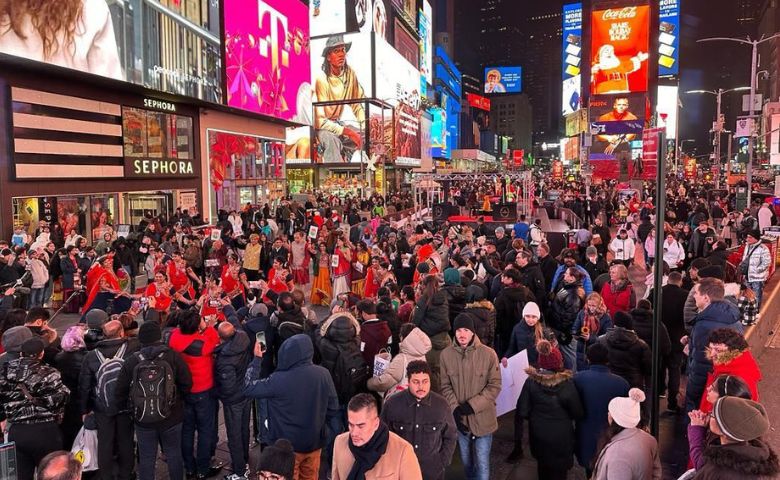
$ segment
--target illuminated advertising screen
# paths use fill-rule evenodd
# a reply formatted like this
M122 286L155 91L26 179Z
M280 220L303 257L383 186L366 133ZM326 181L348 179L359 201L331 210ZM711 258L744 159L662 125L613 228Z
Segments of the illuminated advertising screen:
M345 35L338 35L311 40L312 63L312 76L314 80L314 115L313 122L315 131L313 156L317 163L347 163L351 161L360 161L360 155L354 155L362 152L365 141L367 115L365 99L372 96L371 39L369 34L356 33ZM321 102L330 102L323 106Z
M420 76L419 71L389 44L380 38L376 38L376 97L385 102L395 107L394 124L395 158L398 165L419 166L421 157L420 119L421 115Z
M666 126L666 139L675 139L676 135L678 118L678 86L658 86L657 105L656 109L658 116L658 126Z
M564 4L563 15L563 23L562 72L562 114L566 115L572 113L580 108L582 89L582 22L583 8L582 3Z
M420 95L420 71L389 44L381 39L376 38L376 98L392 104L402 102L419 109L421 100ZM369 56L367 63L371 64Z
M389 40L392 29L392 10L388 0L311 0L309 12L312 37L327 36L342 33L353 33L358 32L367 33L372 31Z
M648 87L648 62L650 6L642 5L596 11L592 12L591 65L591 94L600 94L636 92L646 92Z
M215 103L222 103L222 47L219 17L222 0L175 2L166 2L166 8L152 8L146 5L136 11L126 2L102 1L57 2L50 0L45 2L2 2L11 6L20 19L20 34L11 28L5 13L0 13L0 53L11 55L145 86L152 89L196 98ZM40 20L46 41L30 20L32 13ZM66 8L67 3L78 8Z
M357 34L337 35L325 38L313 39L311 43L311 69L314 82L314 102L328 102L361 99L372 96L371 39L369 34Z
M590 102L590 113L591 129L596 129L600 135L617 135L641 133L644 127L646 112L646 104L645 95L640 93L633 94L603 95L591 97Z
M446 110L439 108L435 108L431 110L432 119L431 134L431 140L432 156L435 158L444 158L449 159L451 156L448 146L448 139L449 133L447 129L447 123L448 119Z
M311 163L311 150L310 146L311 136L311 127L306 126L300 127L287 127L286 133L285 160L287 164L306 164Z
M660 0L659 11L660 22L659 27L659 77L675 76L679 74L679 60L680 0Z
M427 85L433 84L433 43L432 20L432 8L428 0L423 0L423 8L419 11L418 28L420 39L419 45L420 59L419 63L421 78L421 91L424 97L427 95Z
M484 89L484 93L496 94L507 93L520 93L522 90L522 68L518 66L514 67L489 67L485 68Z
M466 93L466 97L468 104L472 107L489 112L491 108L491 104L490 99L482 96L470 93Z
M401 24L400 20L396 19L395 21L394 38L393 44L398 52L411 64L417 69L419 65L419 41L414 38Z
M239 0L226 0L224 8L227 96L229 106L300 123L311 124L311 75L308 7L298 0L258 0L254 2L246 2Z
M447 146L447 152L451 155L451 151L458 149L460 145L460 124L461 104L459 99L454 99L438 87L440 98L440 104L446 116L446 129L448 133L446 136Z
M417 15L417 0L392 0L392 3L399 17L403 19L411 27L416 29L417 27L416 23ZM353 1L359 2L362 0L354 0Z

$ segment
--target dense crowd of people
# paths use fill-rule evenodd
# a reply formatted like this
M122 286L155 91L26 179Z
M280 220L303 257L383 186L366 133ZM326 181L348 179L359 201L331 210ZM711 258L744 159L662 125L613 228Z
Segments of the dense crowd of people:
M496 401L502 389L501 371L514 356L524 351L530 367L514 413L514 449L505 461L516 462L524 456L525 433L541 479L564 479L576 462L595 479L662 478L658 444L646 430L649 419L648 397L663 395L668 412L688 415L692 478L759 478L780 473L777 454L762 438L770 427L756 387L762 375L742 333L759 318L763 287L772 261L759 229L775 223L759 208L735 213L733 197L708 199L683 182L669 186L662 252L656 252L655 209L649 192L621 196L615 183L594 187L590 197L576 184L547 184L542 180L534 193L538 209L551 188L560 192L553 208L569 208L584 220L569 245L554 257L538 218L520 216L512 229L479 218L467 223L423 221L410 207L410 197L284 199L277 207L222 212L213 227L180 210L171 218L146 218L126 237L109 230L94 246L74 232L55 240L44 221L32 237L17 231L11 241L0 244L0 327L3 353L0 357L0 415L6 440L14 442L20 479L43 478L53 461L63 472L78 470L61 451L78 442L83 429L96 431L96 471L83 474L105 479L156 478L159 448L170 479L215 477L224 469L215 459L221 410L231 460L224 478L242 480L254 473L265 479L443 479L457 447L467 479L489 479L491 446L498 425ZM482 203L490 185L462 185L447 192L456 203L470 209ZM651 265L658 254L663 256L663 305L653 305ZM60 338L51 325L53 308L82 315ZM651 345L659 341L663 369L658 385L651 384ZM738 265L729 262L729 247L745 244ZM653 338L653 309L662 309L660 336ZM631 282L630 272L646 267L647 282ZM249 455L253 442L261 445L259 459ZM389 220L387 204L401 214ZM688 378L684 392L680 388L682 371Z

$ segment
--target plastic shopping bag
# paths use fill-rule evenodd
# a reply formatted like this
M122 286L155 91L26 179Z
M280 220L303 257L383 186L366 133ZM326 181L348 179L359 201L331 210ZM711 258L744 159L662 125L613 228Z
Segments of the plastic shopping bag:
M387 369L391 361L391 354L385 349L383 349L378 353L374 356L373 375L374 377L378 377L382 375Z
M82 426L75 439L71 452L74 458L82 464L82 470L86 472L98 470L97 448L98 444L97 431L88 429Z

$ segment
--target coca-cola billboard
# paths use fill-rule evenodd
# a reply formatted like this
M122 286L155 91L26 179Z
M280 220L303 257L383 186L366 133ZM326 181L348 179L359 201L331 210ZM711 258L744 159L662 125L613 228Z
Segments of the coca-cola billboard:
M649 37L650 7L646 5L592 11L591 70L591 94L605 94L639 92L645 92L648 88Z

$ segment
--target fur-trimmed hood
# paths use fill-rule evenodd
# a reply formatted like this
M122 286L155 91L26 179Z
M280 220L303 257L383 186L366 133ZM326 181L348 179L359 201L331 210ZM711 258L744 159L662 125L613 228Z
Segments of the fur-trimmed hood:
M478 301L466 304L465 308L470 308L474 309L481 308L487 309L492 311L495 310L494 304L487 300L480 300L482 301Z
M573 378L573 373L569 370L563 370L559 372L554 372L536 368L531 366L525 370L529 378L539 384L545 387L555 387L564 382Z
M709 473L726 470L740 475L744 475L748 478L774 478L780 471L780 462L776 453L768 444L759 439L756 440L723 446L715 445L707 447L703 453L706 467L701 470L709 470ZM733 478L727 476L723 478Z

